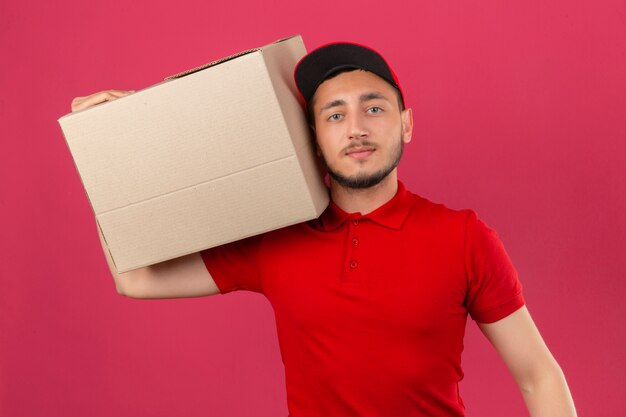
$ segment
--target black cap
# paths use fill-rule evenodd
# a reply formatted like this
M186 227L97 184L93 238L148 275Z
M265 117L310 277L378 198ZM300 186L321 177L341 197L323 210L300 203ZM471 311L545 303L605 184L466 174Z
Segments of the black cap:
M396 76L384 58L378 53L370 48L353 43L341 43L327 44L312 51L303 57L296 65L294 75L297 87L307 106L320 84L333 74L346 69L359 69L371 72L382 78L399 91L402 102L404 104L403 94Z

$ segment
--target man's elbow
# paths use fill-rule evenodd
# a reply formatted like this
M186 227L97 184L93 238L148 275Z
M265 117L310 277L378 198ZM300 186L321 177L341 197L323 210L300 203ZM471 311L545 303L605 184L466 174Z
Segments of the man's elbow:
M561 368L555 360L551 360L549 363L537 369L520 379L518 384L521 391L525 394L532 394L546 386L556 386L566 384L565 376Z
M128 286L123 284L119 278L115 280L115 286L116 290L119 295L131 298L138 298L133 296L131 292L128 291Z
M125 297L137 299L142 299L149 298L145 292L141 290L140 286L137 285L137 279L133 276L132 272L130 272L120 275L114 276L115 287L118 294Z
M132 293L129 293L126 287L118 282L116 280L115 284L116 290L118 294L119 295L131 298L139 298L133 296Z

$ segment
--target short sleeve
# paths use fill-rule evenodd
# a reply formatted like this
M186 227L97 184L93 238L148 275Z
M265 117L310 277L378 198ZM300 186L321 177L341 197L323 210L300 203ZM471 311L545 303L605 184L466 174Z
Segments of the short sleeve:
M479 219L474 212L470 212L467 219L465 242L465 265L468 282L468 289L466 297L466 306L472 318L476 321L484 323L489 323L497 321L516 311L524 305L524 301L521 284L517 273L496 232Z
M222 294L238 290L245 290L257 292L262 292L261 282L258 264L258 256L262 235L248 238L205 250L200 253L206 267Z

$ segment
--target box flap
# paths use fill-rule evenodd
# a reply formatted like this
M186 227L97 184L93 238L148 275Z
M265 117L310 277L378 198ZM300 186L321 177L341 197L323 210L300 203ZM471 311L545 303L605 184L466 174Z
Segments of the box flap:
M259 50L259 48L255 48L247 50L222 58L200 66L166 77L165 80L171 80L183 77L202 70L225 62L239 57Z
M300 37L300 35L295 35L287 37L275 41L263 47L258 48L254 48L242 51L213 61L184 71L167 77L165 79L166 81L175 79L183 77L202 70L225 62L239 57L262 49L268 46L284 42L289 40L293 38Z

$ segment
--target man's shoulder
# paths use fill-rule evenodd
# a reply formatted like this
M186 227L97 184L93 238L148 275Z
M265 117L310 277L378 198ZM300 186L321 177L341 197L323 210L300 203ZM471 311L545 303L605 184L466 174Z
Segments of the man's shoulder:
M443 203L433 201L419 194L409 191L413 200L412 209L409 216L414 219L419 219L423 221L444 222L466 222L469 217L476 215L474 210L466 208L460 209L455 209L450 207Z

